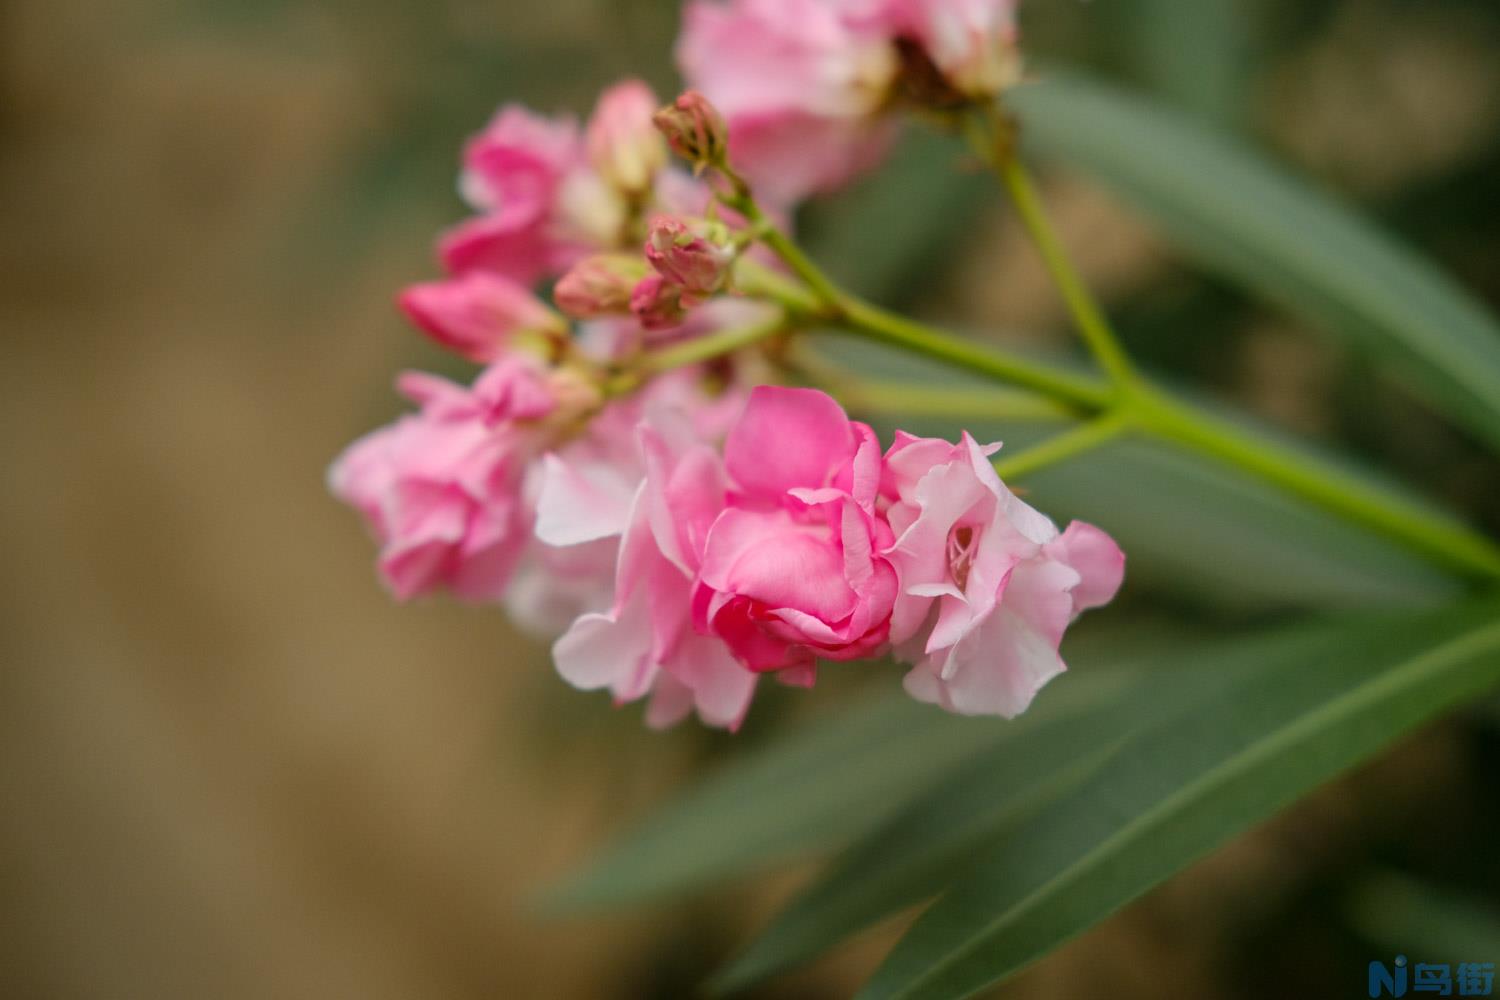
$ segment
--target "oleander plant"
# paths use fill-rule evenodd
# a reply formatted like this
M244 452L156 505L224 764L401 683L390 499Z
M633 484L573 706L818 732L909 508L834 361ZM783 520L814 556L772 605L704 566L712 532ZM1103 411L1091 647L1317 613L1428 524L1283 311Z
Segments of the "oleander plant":
M623 838L548 897L560 909L620 905L692 890L814 852L831 860L707 985L729 995L810 960L889 915L925 906L859 996L957 999L1005 979L1216 847L1440 714L1479 703L1500 683L1500 544L1392 478L1268 428L1152 371L1129 352L1082 276L1027 163L1042 154L1093 176L1197 261L1365 350L1433 411L1490 450L1500 449L1500 325L1440 270L1262 155L1189 118L1088 78L1024 64L1014 0L690 0L674 51L685 89L673 97L631 78L605 89L585 122L508 103L463 147L460 191L473 214L439 237L440 278L407 287L398 303L416 329L479 369L467 384L418 372L397 379L412 412L352 444L330 467L329 488L368 523L384 583L399 601L439 592L503 608L517 626L546 640L562 683L607 697L651 726L753 727L762 683L811 689L828 672L866 672L892 696L851 704L801 731L765 739ZM963 191L981 174L1000 189L1069 316L1086 359L1050 359L897 313L848 288L796 235L804 207L887 168L904 143L942 136ZM1129 618L1135 560L1201 589L1229 582L1325 608L1207 643L1176 638L1142 655L1127 643L1095 642L1072 656L1068 630L1081 616ZM907 236L896 225L843 245L854 256Z

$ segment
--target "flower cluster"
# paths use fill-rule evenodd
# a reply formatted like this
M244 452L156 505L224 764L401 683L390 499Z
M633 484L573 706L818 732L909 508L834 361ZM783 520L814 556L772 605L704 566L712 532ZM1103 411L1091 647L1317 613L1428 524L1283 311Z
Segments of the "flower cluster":
M743 291L738 278L766 217L751 203L739 156L781 202L780 210L864 157L843 154L838 172L816 162L816 183L759 155L816 127L820 151L858 133L857 146L874 150L886 126L879 113L900 87L931 101L967 100L1000 86L1011 36L1009 4L974 0L700 0L690 6L680 49L685 70L729 112L692 90L664 109L645 85L630 80L606 91L585 126L508 106L465 148L460 188L476 214L439 240L443 279L410 287L399 306L434 342L484 367L470 386L411 372L397 383L416 411L354 443L330 469L330 489L364 516L380 547L379 571L399 600L443 590L473 602L504 602L520 625L553 638L558 671L579 689L608 689L619 703L648 700L647 721L661 727L695 712L708 725L737 728L762 674L803 687L814 682L819 662L895 657L910 666L905 685L914 697L962 714L1017 715L1063 666L1057 647L1076 615L1110 600L1121 583L1124 556L1101 530L1077 522L1062 532L1003 485L989 459L998 447L898 435L889 449L822 391L763 384L764 359L703 351L661 366L662 352L749 319L776 333L780 308ZM693 173L669 163L669 148L698 168ZM550 305L535 289L553 282ZM752 266L775 268L769 253Z

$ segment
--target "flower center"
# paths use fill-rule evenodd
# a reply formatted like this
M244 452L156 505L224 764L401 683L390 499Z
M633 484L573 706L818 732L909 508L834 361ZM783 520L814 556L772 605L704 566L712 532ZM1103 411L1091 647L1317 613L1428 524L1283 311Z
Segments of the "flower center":
M972 564L974 553L975 532L972 526L966 525L954 526L950 533L947 546L948 559L953 580L961 591L965 589Z

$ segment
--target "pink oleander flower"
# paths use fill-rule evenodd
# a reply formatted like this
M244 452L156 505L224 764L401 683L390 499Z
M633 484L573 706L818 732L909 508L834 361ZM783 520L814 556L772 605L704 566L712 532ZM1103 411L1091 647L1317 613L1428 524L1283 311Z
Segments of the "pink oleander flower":
M882 553L892 542L891 532L876 510L881 458L878 442L869 426L851 421L832 398L813 390L762 386L753 390L744 412L727 437L724 458L729 487L726 506L709 528L692 608L699 631L723 637L740 661L757 672L781 671L788 682L811 684L817 658L851 660L876 655L886 644L898 588L895 570Z
M709 193L682 171L667 168L665 143L652 121L658 101L640 81L625 81L603 92L582 136L572 118L546 119L511 105L501 110L492 123L466 146L460 189L480 214L452 228L438 242L444 266L454 275L476 270L492 271L526 285L560 274L590 254L627 248L633 213L649 209L671 211L700 210Z
M662 215L655 218L650 228L645 247L646 258L660 276L678 287L691 299L700 299L712 296L723 290L728 280L736 254L725 226L705 220L694 220L690 223L675 217Z
M1110 537L1091 525L1075 522L1061 535L1051 521L1013 495L997 477L989 457L998 446L983 448L965 433L960 445L901 434L886 456L882 489L895 542L883 550L901 580L891 628L898 658L914 665L904 684L913 697L961 714L1015 716L1025 710L1041 687L1066 668L1057 651L1065 629L1083 611L1110 602L1123 580L1124 556Z
M884 148L887 129L877 116L894 83L900 65L884 24L870 15L863 0L695 0L687 6L676 60L689 84L712 102L728 123L731 160L765 198L782 205L843 184Z
M516 339L527 334L553 339L567 337L568 330L563 320L525 287L505 277L484 271L472 271L454 278L410 286L399 297L398 304L411 321L436 342L470 360L482 363L494 362L506 354Z
M630 196L639 196L650 190L658 173L668 164L666 143L652 120L658 108L657 98L648 86L639 81L627 81L605 91L600 98L588 125L586 140L589 158L595 172L614 188Z
M1014 0L691 0L676 51L679 65L688 83L713 103L727 121L731 161L767 199L784 205L837 187L880 161L894 134L895 120L887 113L898 98L944 106L994 95L1016 76Z
M395 596L403 601L443 587L470 602L500 599L530 538L529 514L522 496L523 477L534 446L532 426L553 411L554 401L543 371L528 359L513 358L487 369L469 390L434 376L410 373L398 380L401 392L421 409L355 442L332 464L328 479L331 492L361 512L380 545L379 571Z
M557 546L621 535L614 599L607 610L580 616L554 646L554 658L561 675L581 690L609 689L619 705L650 696L646 722L657 729L675 723L695 709L706 725L737 729L751 701L757 676L739 663L722 639L694 632L689 611L693 583L702 560L704 540L711 522L725 506L726 483L721 460L713 447L705 443L704 432L714 430L678 407L656 406L636 430L645 476L632 495L622 495L615 484L557 456L549 456L541 506L548 514L538 524L538 536Z
M465 147L459 188L470 204L482 214L457 226L442 237L439 246L444 263L453 274L481 268L528 285L573 258L577 250L556 238L556 209L566 179L587 166L577 124L570 118L546 119L515 105L507 105Z

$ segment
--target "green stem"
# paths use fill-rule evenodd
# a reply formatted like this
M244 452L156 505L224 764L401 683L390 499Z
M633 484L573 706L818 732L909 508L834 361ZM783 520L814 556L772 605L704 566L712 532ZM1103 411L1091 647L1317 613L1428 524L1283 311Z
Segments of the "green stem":
M1091 352L1116 385L1129 385L1138 380L1134 368L1107 319L1079 274L1052 226L1033 183L1012 142L999 140L981 127L970 131L970 140L976 150L992 167L1014 204L1021 222L1037 249L1047 270Z
M1208 456L1262 478L1292 494L1394 540L1457 571L1476 578L1500 578L1500 550L1493 542L1441 513L1405 500L1317 459L1243 429L1226 420L1150 389L1135 395L1128 406L1140 427L1171 443Z
M999 459L993 464L1002 481L1014 481L1094 449L1118 437L1130 427L1132 421L1124 411L1115 411L1057 435L1012 457Z
M632 391L646 378L672 370L717 359L794 329L796 324L783 312L779 311L775 315L759 322L686 341L681 344L641 355L629 369L619 374L606 389L606 394L612 396Z
M1053 422L1076 417L1076 411L1047 398L1029 393L991 389L945 388L891 381L841 378L829 381L840 399L850 410L871 413L891 413L914 417L939 417L996 421Z
M949 336L915 321L883 310L848 295L840 295L841 325L874 340L1035 391L1087 412L1105 409L1114 394L1095 380L1017 357L975 342Z

